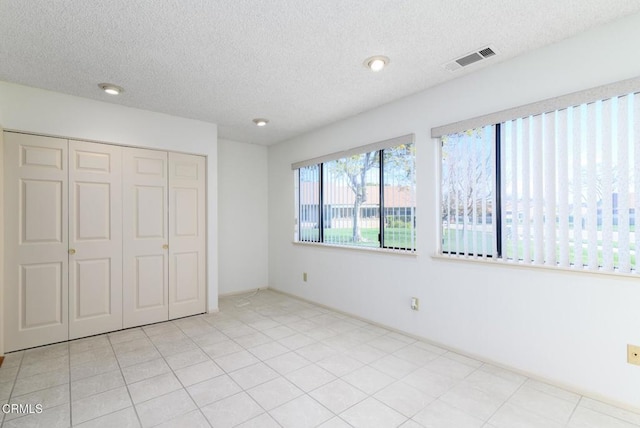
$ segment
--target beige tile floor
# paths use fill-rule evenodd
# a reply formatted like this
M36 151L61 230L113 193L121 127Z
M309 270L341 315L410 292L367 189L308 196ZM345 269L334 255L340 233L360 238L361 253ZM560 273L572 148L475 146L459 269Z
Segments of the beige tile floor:
M0 370L0 403L43 405L43 413L26 415L0 413L3 427L162 427L361 427L498 428L539 427L640 428L640 414L629 412L464 356L273 291L261 291L257 294L222 298L220 313L192 317L9 354Z

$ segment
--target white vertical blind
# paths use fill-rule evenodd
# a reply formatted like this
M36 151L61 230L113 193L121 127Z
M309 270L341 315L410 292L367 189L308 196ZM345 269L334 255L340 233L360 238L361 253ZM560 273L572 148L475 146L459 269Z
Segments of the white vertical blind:
M640 198L638 194L640 191L640 98L637 93L629 102L630 118L629 122L630 130L629 135L630 145L633 149L634 153L634 166L633 170L634 180L634 198L635 202L634 217L634 234L635 245L633 255L635 263L635 270L638 271L639 262L638 258L640 246L640 235L638 227L640 216Z
M481 190L473 181L476 180L481 183L483 178L482 172L484 168L480 167L479 170L467 175L468 180L468 184L472 198L471 203L470 227L469 227L471 238L470 242L474 256L481 255L481 249L478 244L478 235L484 235L484 230L480 228L480 233L475 233L474 226L478 224L478 195ZM474 146L471 151L471 164L476 166L480 162L481 166L482 152L484 152L484 148L482 144L482 140L478 139L472 143Z
M481 198L481 221L484 226L483 231L481 253L485 258L489 255L496 256L497 252L495 241L492 237L497 236L497 221L488 222L488 214L489 204L486 198ZM495 171L497 166L495 163L495 145L483 145L483 151L482 158L486 158L490 159L490 168L482 168L482 180L486 185L490 185L490 194L495 195L502 190L495 187L495 180L492 180L492 175L489 171ZM492 217L495 212L495 203L492 206ZM495 129L492 129L493 132L490 138L495 138ZM487 224L491 225L490 230L487 230Z
M519 252L520 220L518 214L519 199L518 198L519 193L518 189L520 185L518 162L521 156L521 150L518 150L518 129L513 122L508 122L506 127L509 138L503 146L504 153L510 153L511 157L511 197L511 207L510 205L512 229L511 230L511 252L505 252L505 258L515 259L519 259ZM510 158L506 157L502 157L505 161Z
M461 214L458 214L462 221L462 228L457 230L458 234L460 234L462 239L462 249L465 255L475 255L475 251L469 247L469 234L474 232L473 231L469 224L469 208L473 205L473 200L469 201L468 198L473 186L472 183L471 178L474 173L473 169L476 165L470 163L462 167L464 168L462 179L462 186L459 190ZM474 149L472 139L470 155L473 155Z
M532 231L534 244L533 261L534 264L540 264L544 263L544 228L543 207L544 201L543 197L545 166L543 160L543 126L544 114L530 117L530 144L533 153L532 162L532 181L533 193L532 197L533 207L533 229Z
M584 219L582 214L583 208L582 161L583 154L582 145L582 135L581 131L583 111L581 108L570 107L568 110L568 120L570 123L570 129L572 129L571 142L571 148L573 152L573 164L571 165L573 169L573 180L572 184L573 190L573 207L572 211L573 217L573 225L574 255L573 264L580 266L584 265L583 252L583 229Z
M640 93L636 92L640 84L638 78L490 115L432 129L432 136L442 137L442 251L451 255L470 257L486 257L499 255L504 259L524 263L566 267L609 272L638 273L638 249L640 245L640 232L635 231L640 214ZM461 131L463 125L489 123L500 123L501 135L498 143L486 130L495 130L495 124ZM495 164L495 149L500 143L500 165ZM494 190L486 192L482 184L490 180ZM494 207L493 195L500 195L500 207ZM497 240L497 216L500 220L501 240ZM494 209L501 209L500 216L494 215ZM487 153L492 158L485 164Z
M556 245L557 241L556 234L557 228L556 219L557 215L556 210L556 178L557 174L556 153L557 139L556 116L557 112L552 112L542 116L543 120L542 126L543 164L543 187L541 199L540 215L541 217L540 221L544 223L544 234L541 240L544 244L544 255L542 256L545 265L557 265Z
M596 133L596 123L597 119L596 110L596 103L592 103L582 107L586 108L586 121L582 127L587 150L587 162L586 169L582 174L586 175L587 189L587 240L588 252L587 257L589 269L594 270L598 268L598 235L597 226L598 218L597 214L598 202L598 185L596 169L598 168L597 161L597 157L598 139Z
M617 127L614 127L613 141L619 141L617 157L618 172L617 201L617 217L618 267L621 273L629 273L631 268L630 259L631 259L630 248L629 189L629 162L630 156L633 152L632 141L630 133L634 126L628 126L633 121L629 121L629 102L633 100L633 97L625 96L618 99L616 105L617 111L613 111L612 122L617 122Z
M531 155L530 146L530 135L529 118L518 120L518 124L522 128L519 134L519 142L522 148L522 168L521 179L523 192L521 200L522 204L522 238L523 252L522 259L527 262L532 262L530 246L531 242L531 222L530 199L530 177L531 179L530 164Z
M602 101L602 110L600 120L596 121L600 129L598 133L600 137L600 142L599 147L601 155L599 157L602 162L601 207L600 211L601 215L601 229L602 255L602 266L603 270L609 271L613 270L614 261L613 256L613 199L614 195L613 188L613 178L612 174L614 166L612 159L613 148L619 150L619 145L613 134L614 127L612 125L612 99Z
M570 249L568 243L570 242L569 225L569 213L570 195L568 183L570 182L569 169L570 162L569 153L569 147L572 143L569 137L570 130L568 120L568 109L558 111L556 116L557 124L556 144L558 157L557 162L554 166L557 168L557 190L558 212L558 232L557 243L559 251L558 260L558 265L564 267L569 267L570 263Z

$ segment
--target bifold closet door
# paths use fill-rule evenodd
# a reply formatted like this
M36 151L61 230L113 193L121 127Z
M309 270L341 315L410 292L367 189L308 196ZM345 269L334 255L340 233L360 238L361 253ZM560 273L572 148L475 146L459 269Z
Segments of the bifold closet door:
M69 338L73 339L123 328L122 327L122 148L117 146L77 141L71 140L69 146Z
M4 293L5 351L12 351L68 339L68 198L67 140L63 139L5 132L4 137L5 208L5 268Z
M168 320L168 242L167 153L154 150L123 148L123 318L124 328Z
M205 312L206 256L205 188L206 184L205 158L201 156L169 153L169 318L172 319Z

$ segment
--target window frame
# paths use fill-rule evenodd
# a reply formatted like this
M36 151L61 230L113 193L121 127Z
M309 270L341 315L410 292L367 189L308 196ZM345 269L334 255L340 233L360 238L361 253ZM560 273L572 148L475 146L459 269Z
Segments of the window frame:
M554 243L546 237L546 228L556 227L551 231L557 242L558 226L550 226L547 221L541 225L543 232L535 232L542 234L543 246L542 252L544 260L519 256L518 251L514 254L506 254L509 250L504 246L513 241L510 237L504 243L503 229L506 221L503 203L507 202L506 188L510 185L504 181L509 167L506 163L510 161L502 140L509 128L504 127L511 122L540 115L545 116L552 114L557 118L562 111L579 108L585 105L603 103L615 98L617 104L617 99L635 96L636 103L640 102L640 77L623 81L566 95L495 113L451 124L433 128L431 134L439 143L439 171L440 181L438 202L440 206L438 224L438 254L451 259L470 260L492 259L510 264L537 267L552 268L591 273L616 274L637 276L640 272L640 264L637 259L638 255L637 240L635 247L635 264L625 269L617 264L609 265L601 260L596 263L585 263L582 255L579 259L575 255L568 261L554 252L548 253L548 248L554 248ZM495 255L485 253L482 248L478 252L474 247L471 254L466 254L465 249L456 244L456 251L451 251L449 247L445 247L445 219L443 211L445 204L444 198L443 141L442 137L486 126L494 126L495 130L492 143L494 150L493 178L495 189L494 201L495 205L493 214L496 224L496 234L492 237L495 247ZM638 117L629 112L626 117L630 120L624 126L628 129L635 129L636 134L640 131ZM640 136L636 135L632 140L619 140L620 144L629 145L637 152L639 148ZM611 188L612 193L597 201L596 216L603 209L599 206L608 198L613 198L617 191ZM594 256L589 248L588 257L602 257L603 248L598 240ZM628 183L635 179L631 163L624 182ZM574 243L568 243L565 251L572 252ZM530 231L529 236L520 239L530 240L534 237L534 231ZM635 198L640 196L640 190L635 186L634 191ZM637 203L633 214L634 222L638 215ZM512 210L512 221L518 211L515 206ZM630 217L633 205L628 205L629 212L626 216ZM554 173L564 166L556 164ZM610 120L621 120L614 117L604 116ZM554 143L557 151L557 144L561 143L557 139ZM541 193L546 199L544 186ZM543 210L545 218L550 214ZM556 217L558 208L553 208ZM634 241L626 239L628 245ZM574 195L569 193L570 202ZM635 176L636 183L640 182ZM603 162L607 163L606 156Z
M411 254L416 254L416 204L415 143L413 133L404 136L309 160L292 164L292 168L295 173L295 232L294 241L298 243L305 243L355 249L374 250L381 250ZM378 246L370 246L345 243L326 242L325 231L326 213L324 189L325 179L327 173L325 163L371 152L376 152L378 173L378 207L359 207L362 211L373 210L378 212ZM404 145L413 149L410 155L410 175L411 207L402 207L405 211L410 208L411 225L406 229L411 235L410 245L406 247L386 245L385 240L386 219L385 190L385 150L403 146ZM316 190L318 194L317 222L318 234L317 239L310 239L303 236L302 222L304 205L302 201L302 169L311 166L318 168L318 177ZM340 207L342 209L351 209L347 207Z

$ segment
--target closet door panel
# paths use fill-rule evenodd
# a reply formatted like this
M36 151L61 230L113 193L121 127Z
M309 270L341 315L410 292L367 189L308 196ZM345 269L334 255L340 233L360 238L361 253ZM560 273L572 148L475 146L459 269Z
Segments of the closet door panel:
M5 324L5 352L61 341L68 339L68 226L67 219L68 201L67 140L56 138L5 132L4 137L5 252L4 304L3 313Z
M205 189L206 185L205 158L200 156L169 153L169 274L169 317L172 319L204 312L206 308L206 242L206 228L205 224L206 206L206 198Z
M166 299L164 287L159 287L156 285L166 283L164 275L166 270L166 258L164 254L159 255L139 256L135 257L136 267L135 290L135 307L142 310L156 308L161 308L166 306Z
M122 325L122 148L117 146L77 141L69 141L69 175L70 187L69 200L70 204L69 217L70 232L69 253L69 275L70 321L69 330L71 339L121 329Z
M124 239L123 255L124 259L124 327L129 327L168 320L168 226L167 211L168 207L167 192L167 153L151 150L127 148L124 151L124 195L123 199L124 207L123 227Z

